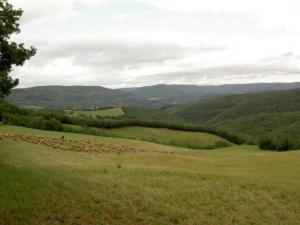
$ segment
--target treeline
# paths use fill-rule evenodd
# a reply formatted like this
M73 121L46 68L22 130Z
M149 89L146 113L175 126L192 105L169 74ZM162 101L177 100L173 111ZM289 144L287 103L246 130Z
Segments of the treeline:
M225 131L209 127L180 124L181 123L172 123L153 120L124 119L101 119L78 117L73 117L65 115L62 111L58 111L40 110L24 109L13 106L1 100L0 105L0 118L2 122L6 124L22 126L32 128L47 130L60 131L64 131L64 127L63 124L77 125L85 127L108 128L106 129L115 128L128 127L133 126L137 126L157 128L165 128L175 130L200 132L204 132L214 134L219 136L233 143L238 144L243 144L245 140L236 135L231 134Z
M124 118L120 119L101 119L89 117L73 117L65 115L62 111L36 110L20 108L11 105L5 102L0 100L0 119L4 124L15 125L38 129L56 131L78 132L78 130L64 126L64 124L77 125L86 128L92 127L99 128L105 128L109 129L136 126L158 128L165 128L175 130L197 132L203 132L217 135L235 144L255 144L255 142L251 143L249 141L245 135L237 135L236 132L226 130L219 127L214 127L194 125L179 123L165 122L157 120L151 120L129 119ZM296 137L294 138L290 135L272 135L259 139L257 143L262 150L281 151L300 149L300 141ZM88 132L92 134L90 129L82 129L83 134ZM199 146L189 146L189 148L199 148ZM101 135L98 132L97 135Z
M116 107L111 107L107 106L109 107L99 107L85 108L80 108L75 110L84 111L91 111L102 110L106 110L113 109Z
M3 121L4 124L15 125L31 128L46 130L53 131L63 131L63 127L61 122L58 120L54 118L41 116L23 115L17 114L4 114Z
M58 131L62 131L63 127L61 121L64 115L61 113L54 111L53 112L44 110L40 110L36 111L31 109L19 108L9 104L1 100L0 101L0 120L5 124L22 126L31 128L47 130Z
M164 128L174 130L186 131L197 132L203 132L217 135L227 140L236 144L244 144L245 140L236 135L234 135L222 130L197 125L188 125L177 123L169 123L160 121L150 120L146 120L124 119L117 120L111 119L100 119L86 118L72 117L64 118L62 122L66 124L70 124L84 126L100 128L105 128L109 129L114 128L118 128L134 126L148 127L157 128Z
M276 151L300 149L300 112L277 112L273 113L263 113L239 118L228 120L223 121L214 125L218 128L224 129L230 133L237 134L243 138L249 140L246 142L260 145L262 149L266 149Z
M300 142L298 139L285 137L264 137L259 141L259 145L260 149L264 150L279 151L284 151L295 150L300 149Z

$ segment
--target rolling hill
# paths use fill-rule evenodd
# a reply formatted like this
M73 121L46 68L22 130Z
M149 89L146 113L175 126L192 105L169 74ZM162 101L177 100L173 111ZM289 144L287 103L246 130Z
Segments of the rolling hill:
M257 143L261 138L266 136L271 137L297 141L300 140L300 110L295 112L288 112L266 113L260 113L248 116L240 117L235 119L231 119L217 122L213 126L237 135L243 135L243 139L248 139L248 141Z
M21 106L29 106L53 108L84 108L101 107L124 106L157 107L168 105L191 103L211 96L216 96L230 94L237 94L279 90L287 90L296 88L300 88L300 83L274 83L270 84L242 84L230 85L208 86L182 85L159 85L135 88L115 89L111 89L98 86L42 86L38 87L14 89L11 94L6 100L14 104Z
M0 126L0 225L47 224L79 224L142 225L171 224L190 225L201 224L248 225L252 224L295 225L300 219L299 209L300 205L300 166L299 161L300 151L292 151L283 153L260 151L254 146L238 146L212 151L197 151L139 141L66 133L43 131L11 126ZM63 134L65 139L60 138Z
M83 130L101 136L122 138L129 139L139 140L161 144L173 146L182 147L193 149L214 149L228 147L235 145L227 140L215 134L208 133L204 132L174 130L163 128L155 128L138 126L134 126L118 128L100 128L90 127L88 128L76 125L64 125L65 129L71 128L72 132L79 131L76 133L84 133Z
M11 94L6 100L14 104L21 106L38 106L50 108L83 108L98 107L116 106L125 104L128 105L135 104L139 105L138 100L132 95L121 90L115 90L106 88L99 86L39 86L41 87L36 87L20 89L14 89Z
M200 123L214 123L225 120L231 119L235 119L240 117L263 113L290 112L300 111L300 89L294 89L294 90L257 93L247 94L237 94L213 97L208 98L197 103L176 107L173 113L183 118L188 121Z
M162 123L164 128L168 128L169 124L174 124L178 127L186 126L193 127L197 126L210 128L222 135L223 132L239 139L238 143L246 141L250 143L257 143L263 136L268 136L292 139L293 145L300 146L299 138L300 132L298 128L300 124L300 89L294 89L290 90L262 92L262 93L235 94L219 96L212 96L201 100L196 103L185 104L166 107L160 109L154 108L122 107L123 115L117 117L112 121L91 121L82 119L66 122L75 125L82 125L82 123L95 124L96 127L116 126L116 124L124 124L127 126L152 126ZM16 116L6 116L6 120L12 122ZM56 118L62 123L66 123L63 117L60 116ZM12 124L24 124L22 118ZM97 113L97 111L90 111L87 115ZM29 127L38 127L33 122ZM131 93L130 98L136 99ZM57 102L62 102L63 97ZM77 97L80 98L80 92ZM69 105L73 103L70 100ZM60 89L65 90L61 86ZM45 118L47 122L51 122ZM132 102L138 102L133 100Z
M255 83L251 84L240 84L218 85L208 85L204 86L188 85L164 85L164 84L142 87L121 89L132 94L136 97L142 99L151 101L153 104L160 105L178 104L189 103L197 101L206 98L210 96L215 96L232 94L236 94L251 93L272 91L279 90L287 90L291 89L300 88L300 83Z
M251 143L258 142L261 138L265 136L277 138L284 138L292 140L295 145L299 145L300 131L300 89L295 89L293 90L246 94L240 94L212 97L205 99L194 104L175 106L167 109L164 111L173 114L191 123L200 124L205 124L228 132L237 135Z

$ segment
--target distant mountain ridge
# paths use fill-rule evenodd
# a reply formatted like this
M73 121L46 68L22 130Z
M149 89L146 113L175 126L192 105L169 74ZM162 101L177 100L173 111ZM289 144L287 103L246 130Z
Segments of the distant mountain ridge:
M211 85L200 86L194 85L168 85L162 84L151 86L140 87L120 89L125 91L134 95L135 97L140 98L152 101L150 100L154 99L162 105L172 104L176 104L191 103L210 96L226 95L231 94L236 94L253 93L270 91L287 90L293 89L300 88L300 82L293 83L264 83L242 84Z
M15 89L13 90L10 96L7 97L6 100L14 104L21 106L38 106L50 108L85 108L105 106L112 106L121 105L124 103L131 105L132 104L139 104L133 95L120 90L115 90L106 88L99 86L40 86L38 87Z
M83 108L96 107L121 106L160 107L166 105L191 103L212 96L262 92L293 89L300 88L300 82L295 83L265 83L239 84L210 86L182 85L168 85L162 84L151 86L117 89L111 89L99 86L43 86L28 88L22 88L14 89L11 94L6 100L14 104L21 106L34 106L54 108Z

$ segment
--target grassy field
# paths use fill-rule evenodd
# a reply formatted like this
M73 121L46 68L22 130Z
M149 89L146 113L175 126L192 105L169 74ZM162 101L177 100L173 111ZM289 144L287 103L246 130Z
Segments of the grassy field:
M140 140L169 145L176 146L198 149L211 149L219 146L224 147L224 145L232 146L233 144L226 140L216 135L200 132L181 131L162 128L158 128L138 127L129 127L112 129L90 128L84 128L86 129L97 132L101 135L108 136ZM78 130L82 129L80 126L66 125L66 127L71 127Z
M97 110L87 111L83 111L75 110L72 115L77 116L83 115L86 116L95 118L98 117L119 117L123 115L124 115L124 110L123 112L122 108L112 108L110 109Z
M70 141L94 144L108 144L106 152L90 152L85 148L77 152L49 147L42 143L28 143L15 138L3 138L0 142L0 224L7 225L30 224L69 224L152 225L171 224L194 225L295 225L299 223L300 217L300 151L294 151L281 153L260 151L255 146L240 146L212 151L198 151L155 144L141 141L73 134L42 131L10 126L0 126L0 133L26 135L59 139L64 134L64 141ZM130 151L120 154L114 151L115 146L124 146L140 147L146 151Z

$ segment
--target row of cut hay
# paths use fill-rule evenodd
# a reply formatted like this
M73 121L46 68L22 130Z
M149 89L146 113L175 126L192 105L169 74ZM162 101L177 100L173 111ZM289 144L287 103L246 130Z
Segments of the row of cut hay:
M56 138L41 136L37 136L29 134L12 134L4 133L0 135L0 139L11 139L15 141L22 141L33 144L41 144L49 147L55 149L67 150L79 152L84 152L92 154L99 153L113 153L120 154L128 152L144 152L147 150L141 147L137 147L126 145L115 144L109 143L104 143L95 142L84 140L76 140L62 137L60 138ZM174 152L168 151L160 151L154 150L154 152L170 154L174 154Z

